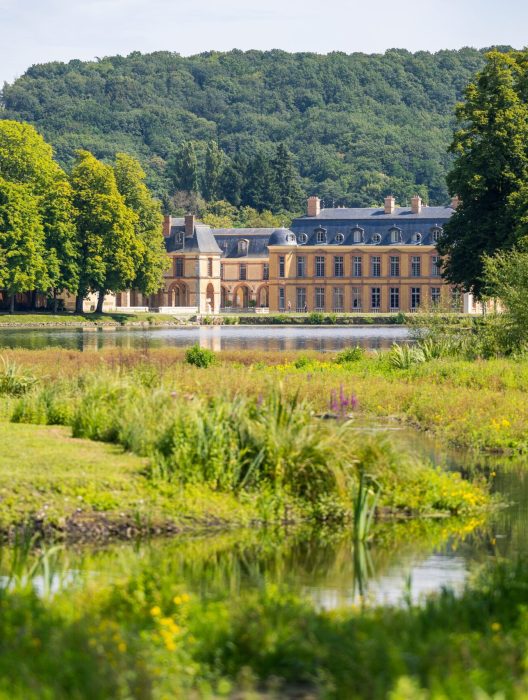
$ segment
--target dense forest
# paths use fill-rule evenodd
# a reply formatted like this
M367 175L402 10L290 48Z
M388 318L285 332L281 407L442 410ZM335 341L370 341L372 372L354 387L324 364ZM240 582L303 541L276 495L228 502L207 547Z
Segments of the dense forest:
M402 204L416 191L433 205L447 200L445 177L452 158L447 151L453 132L455 103L462 98L464 88L484 63L484 50L465 48L458 51L420 52L389 50L384 55L288 53L282 51L210 52L190 57L168 52L109 57L92 62L75 61L36 65L2 91L3 118L29 121L52 143L59 163L69 169L77 149L89 149L99 158L110 161L117 150L137 156L146 171L150 187L164 201L166 209L178 209L176 191L191 190L207 200L224 199L237 206L251 205L258 209L293 209L279 198L264 201L258 188L267 177L280 184L280 160L300 176L289 192L296 202L299 195L318 193L327 204L365 206L380 202L386 193L393 193ZM215 180L208 180L206 162L216 168ZM191 174L182 167L182 159L191 165Z

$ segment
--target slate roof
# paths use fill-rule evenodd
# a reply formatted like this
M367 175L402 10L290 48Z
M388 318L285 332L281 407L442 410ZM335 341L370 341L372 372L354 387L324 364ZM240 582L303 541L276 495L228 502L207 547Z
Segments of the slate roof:
M433 230L443 227L453 213L452 207L423 207L419 214L414 214L410 208L396 208L393 214L385 214L383 208L341 208L323 209L317 217L299 217L292 222L291 229L295 234L300 245L408 245L434 245ZM317 229L325 229L326 243L319 243L317 239ZM397 230L397 241L392 241L391 230ZM361 241L354 240L354 231L361 233Z
M185 222L183 218L172 217L171 222L170 236L165 239L165 245L167 252L180 252L220 253L221 251L217 243L210 227L199 222L195 223L193 233L190 237L185 235Z
M275 229L271 228L238 228L236 229L214 229L213 233L222 253L222 257L227 258L234 258L257 257L268 258L268 249L267 247L269 239ZM239 252L238 242L244 239L248 241L248 245L247 254Z

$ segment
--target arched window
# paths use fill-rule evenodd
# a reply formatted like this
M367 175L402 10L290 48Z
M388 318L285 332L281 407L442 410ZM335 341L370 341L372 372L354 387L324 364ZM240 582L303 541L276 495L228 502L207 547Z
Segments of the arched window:
M249 241L246 239L242 239L238 241L238 255L240 255L244 256L248 254L248 247Z
M292 233L288 233L286 239L288 243L294 243L296 242L296 238L294 234Z
M362 243L364 239L364 230L357 226L352 230L353 243L358 244Z
M306 244L308 240L308 237L306 233L300 233L298 236L298 242L302 245Z
M379 244L381 241L381 235L378 233L374 233L372 236L372 242L375 244Z
M397 227L392 227L390 230L390 242L393 244L400 243L402 238L401 235L401 231L402 230Z
M335 238L335 242L338 244L342 244L344 241L344 237L343 233L340 233L340 232L336 234Z
M318 244L326 243L326 229L322 228L319 228L315 230L316 234L316 240Z
M421 244L422 240L422 234L419 232L415 232L417 233L413 234L413 239L412 239L414 244Z

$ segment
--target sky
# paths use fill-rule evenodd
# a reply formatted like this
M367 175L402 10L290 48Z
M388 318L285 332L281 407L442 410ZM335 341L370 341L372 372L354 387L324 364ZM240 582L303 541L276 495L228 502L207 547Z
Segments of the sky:
M379 53L389 48L436 51L444 48L483 47L494 45L511 45L520 49L528 44L528 0L260 0L121 0L0 0L0 83L11 82L33 64L74 59L92 60L98 57L141 51L167 50L189 55L211 50L250 49L278 49L324 53L332 51Z

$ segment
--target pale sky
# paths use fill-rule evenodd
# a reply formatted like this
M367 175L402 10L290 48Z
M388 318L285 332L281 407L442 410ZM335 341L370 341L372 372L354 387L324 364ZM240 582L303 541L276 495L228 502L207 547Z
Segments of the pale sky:
M347 52L361 51L369 53L382 52L388 48L435 51L443 48L480 47L508 44L520 49L528 44L528 0L260 0L121 0L0 0L0 85L21 75L32 64L56 60L85 59L141 51L169 50L186 55L212 50L280 48L289 51L313 51L321 53L337 50Z

